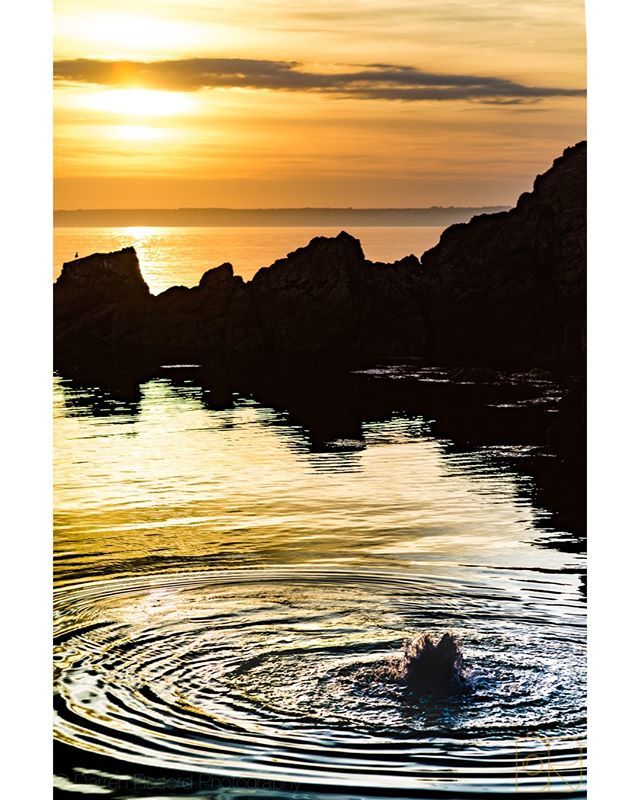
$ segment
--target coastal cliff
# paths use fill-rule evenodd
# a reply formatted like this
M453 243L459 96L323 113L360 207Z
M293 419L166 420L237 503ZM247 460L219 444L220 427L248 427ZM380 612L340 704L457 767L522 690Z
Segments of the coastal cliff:
M419 259L412 255L389 265L366 260L358 240L344 232L333 238L319 237L259 272L247 283L227 263L206 272L197 287L173 287L154 297L143 280L134 248L67 261L54 287L54 339L57 350L93 350L157 356L202 358L220 354L250 356L319 356L365 362L388 358L422 357L443 362L473 364L503 361L573 363L583 361L586 283L586 143L582 142L566 150L510 211L482 215L446 229L439 243Z
M505 358L580 361L584 357L586 305L586 141L565 150L548 171L536 178L532 191L521 195L515 208L505 212L475 217L468 224L454 225L445 230L438 245L423 255L421 261L428 290L430 318L437 352L444 360L482 361L495 353Z

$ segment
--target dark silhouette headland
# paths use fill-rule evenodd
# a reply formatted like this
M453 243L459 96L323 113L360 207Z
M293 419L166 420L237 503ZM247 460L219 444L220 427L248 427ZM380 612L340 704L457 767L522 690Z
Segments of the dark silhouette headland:
M437 245L418 258L411 255L390 264L366 261L359 241L344 232L333 238L319 237L244 282L227 262L204 273L197 287L175 286L154 297L143 279L134 248L84 257L65 263L54 288L54 336L56 352L111 353L168 360L205 360L212 357L250 358L319 358L356 364L370 364L386 359L422 358L432 363L468 365L522 364L539 367L562 364L583 365L585 350L586 249L586 142L568 148L509 211L481 215L446 229Z

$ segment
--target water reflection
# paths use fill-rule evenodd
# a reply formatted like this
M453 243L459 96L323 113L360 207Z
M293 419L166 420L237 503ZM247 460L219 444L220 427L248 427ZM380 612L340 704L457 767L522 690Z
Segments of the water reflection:
M516 757L510 744L517 737L553 736L554 790L580 784L585 691L585 565L580 493L581 471L550 454L544 437L561 385L516 377L483 384L447 380L446 372L413 365L358 372L285 365L139 365L61 362L55 381L56 762L60 789L78 793L107 785L113 797L243 796L243 782L265 796L283 781L276 796L320 798L326 787L369 798L383 785L398 798L408 791L512 791ZM459 634L475 675L473 696L442 707L416 702L384 679L384 664L411 634L424 629ZM547 792L543 779L531 777L526 791Z
M56 510L58 575L84 570L88 573L153 565L180 557L229 564L251 552L271 562L307 559L311 545L317 557L340 559L386 554L387 559L461 558L465 541L477 558L488 550L487 560L509 561L524 541L579 556L583 551L580 501L565 489L581 479L544 449L544 433L550 413L538 403L521 403L540 394L540 388L525 384L494 387L444 384L440 381L386 380L367 374L293 371L288 367L241 371L222 366L166 365L154 371L101 368L61 373L56 380ZM521 402L508 408L495 408L490 401L497 395ZM546 561L540 550L532 561Z

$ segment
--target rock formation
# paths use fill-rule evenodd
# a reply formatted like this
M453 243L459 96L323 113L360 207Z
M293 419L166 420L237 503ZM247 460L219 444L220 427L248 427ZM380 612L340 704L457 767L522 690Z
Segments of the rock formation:
M509 211L475 217L469 223L454 225L445 230L437 246L421 257L428 289L431 327L434 334L434 348L441 360L475 363L489 359L494 353L513 360L579 361L583 358L586 305L586 141L567 149L546 173L536 178L532 192L521 195L515 208Z
M203 358L221 354L252 356L321 356L362 362L395 357L424 357L443 362L477 364L505 361L574 362L582 360L585 307L585 206L586 143L568 148L547 173L537 178L532 191L521 196L514 210L475 217L469 223L453 225L444 232L438 245L418 259L411 255L390 265L366 261L359 242L344 231L335 238L320 237L257 273L249 283L234 275L230 263L205 272L197 288L174 287L153 297L142 277L133 247L112 254L98 254L66 263L54 287L54 332L56 348L93 349L171 357Z

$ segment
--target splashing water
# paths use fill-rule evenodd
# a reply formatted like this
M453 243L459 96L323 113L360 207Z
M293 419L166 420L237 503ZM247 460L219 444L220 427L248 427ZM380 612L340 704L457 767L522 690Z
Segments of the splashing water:
M172 770L267 779L275 774L300 783L350 786L442 789L444 776L457 778L451 789L467 790L479 781L495 790L514 787L516 741L548 736L553 743L554 770L558 781L575 780L576 742L584 723L583 639L580 618L570 606L531 607L507 582L498 587L443 579L338 570L323 572L282 568L108 580L66 587L58 593L56 642L57 738L67 743L127 762ZM426 618L435 632L439 621L455 626L486 678L475 681L474 692L438 697L418 696L383 668L417 620ZM396 659L412 669L425 651L423 642ZM524 787L540 788L541 779L529 778ZM511 641L515 635L521 643L515 653Z
M408 686L419 692L439 691L445 693L453 693L461 691L468 686L463 671L463 656L455 636L446 632L437 643L431 633L424 633L417 636L407 644L402 658L398 666L398 673L406 682Z

